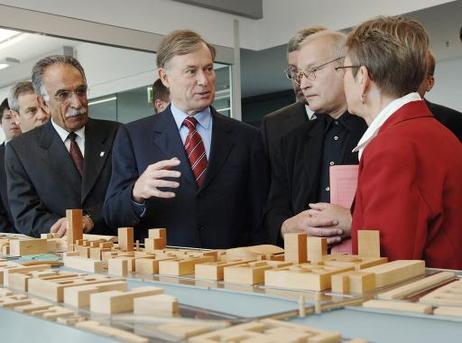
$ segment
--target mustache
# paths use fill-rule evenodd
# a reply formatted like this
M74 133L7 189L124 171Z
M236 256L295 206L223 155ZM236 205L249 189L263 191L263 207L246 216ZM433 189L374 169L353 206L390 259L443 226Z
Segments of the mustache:
M71 109L67 112L66 113L66 117L72 117L80 115L85 114L87 113L87 109L83 108L81 109Z

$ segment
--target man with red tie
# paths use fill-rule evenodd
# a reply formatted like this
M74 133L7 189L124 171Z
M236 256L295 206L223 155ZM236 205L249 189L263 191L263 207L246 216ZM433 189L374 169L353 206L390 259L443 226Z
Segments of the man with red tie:
M257 129L238 121L221 115L211 106L215 95L215 72L212 66L216 51L200 35L191 31L176 31L169 34L163 39L157 52L157 63L159 70L159 78L170 91L171 103L164 112L128 124L120 129L114 145L113 172L104 207L106 221L114 227L135 226L136 236L141 239L147 236L147 229L158 227L167 227L167 244L172 245L212 248L228 248L253 242L258 227L265 194L263 149Z

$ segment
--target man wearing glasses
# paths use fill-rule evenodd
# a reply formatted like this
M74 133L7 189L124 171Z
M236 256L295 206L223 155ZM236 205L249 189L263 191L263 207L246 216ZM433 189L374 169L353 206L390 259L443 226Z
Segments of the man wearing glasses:
M65 218L65 209L76 208L83 208L85 215L83 222L85 232L98 233L108 233L101 213L106 190L111 174L112 144L118 128L118 123L108 121L89 119L88 114L87 83L84 71L79 62L72 57L58 55L44 58L33 67L32 81L41 107L51 114L51 120L46 124L30 131L16 138L7 145L5 157L9 201L16 228L22 233L32 236L38 236L42 233L52 232L61 236L66 233L67 225Z
M297 70L292 78L299 86L310 107L315 113L317 120L307 121L301 126L282 138L280 145L276 151L272 171L272 180L265 220L266 228L270 234L272 243L282 244L284 234L291 232L304 232L314 236L327 236L330 244L341 242L342 229L313 228L314 223L309 208L309 203L330 202L329 167L340 164L358 164L357 154L351 152L367 128L366 124L361 118L348 114L343 84L343 70L337 67L344 65L342 52L346 39L345 34L324 30L308 37L301 45L297 65ZM317 226L327 226L337 224L328 222L324 223L315 222Z
M287 55L288 67L285 71L285 75L291 82L296 98L296 102L267 115L262 119L261 129L267 162L270 170L272 166L274 157L274 151L280 142L281 138L294 129L302 125L305 121L314 119L316 118L307 105L306 100L299 86L294 80L294 75L297 70L297 60L301 43L307 37L319 31L325 30L326 28L319 26L306 28L299 31L289 40L287 47Z

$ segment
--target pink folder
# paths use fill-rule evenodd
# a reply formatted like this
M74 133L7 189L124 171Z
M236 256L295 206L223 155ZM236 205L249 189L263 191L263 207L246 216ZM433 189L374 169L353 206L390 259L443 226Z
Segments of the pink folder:
M330 202L333 204L339 205L346 208L350 208L354 199L357 187L358 177L358 165L338 165L330 167ZM351 239L348 239L332 247L331 252L333 254L352 254L352 243Z

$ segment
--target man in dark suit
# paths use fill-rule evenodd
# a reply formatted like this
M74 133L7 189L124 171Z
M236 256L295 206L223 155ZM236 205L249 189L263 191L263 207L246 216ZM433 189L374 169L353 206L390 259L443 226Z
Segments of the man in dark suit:
M214 50L200 35L191 31L175 31L166 36L161 43L156 56L160 79L170 90L171 103L164 112L126 125L120 129L114 147L113 172L105 203L105 218L112 227L125 226L135 226L137 238L147 237L147 229L158 227L167 227L167 243L173 245L212 248L228 248L250 243L252 235L257 226L262 205L264 191L260 186L264 180L263 163L263 151L258 130L244 123L222 116L211 107L215 93L215 72L213 68Z
M50 114L52 119L46 124L21 135L7 145L5 160L10 204L16 227L20 232L33 236L50 232L64 235L67 228L65 210L71 208L82 208L85 214L84 221L84 231L94 233L108 233L102 214L102 207L106 190L111 173L112 144L118 128L118 123L107 121L89 119L88 114L87 84L85 74L79 62L72 57L56 55L44 58L34 65L32 79L41 106Z
M152 88L152 97L153 95L152 104L154 109L154 113L157 114L164 111L167 107L170 102L170 93L168 88L164 86L161 80L159 79L158 79L153 83Z
M271 186L265 218L265 226L270 234L272 243L283 245L283 234L291 232L304 232L316 236L327 236L329 243L339 242L344 232L340 229L327 227L336 224L329 221L324 223L314 222L309 210L309 203L330 202L329 167L338 164L358 164L357 153L351 152L367 128L365 121L348 113L343 84L343 71L341 67L344 61L341 54L346 38L344 34L325 30L312 35L303 42L298 57L298 71L294 76L310 106L315 112L318 118L313 121L308 121L284 137L276 152L272 169ZM325 226L327 228L312 228L313 224Z
M9 207L7 192L7 185L4 162L5 152L5 144L22 133L14 118L9 107L8 100L4 99L0 106L0 125L4 132L5 138L5 142L0 145L0 232L4 232L15 233L14 224Z
M308 120L317 118L307 105L306 100L299 86L294 80L293 76L297 69L297 60L301 42L310 35L320 31L325 30L325 27L317 27L306 28L297 32L289 41L287 47L287 55L288 67L285 73L286 77L291 81L296 98L296 102L264 116L262 120L261 128L261 132L263 139L269 172L273 164L274 154L277 146L280 142L281 138L294 129L302 125Z
M424 99L431 112L433 113L434 117L446 127L462 142L462 113L450 108L437 104L429 102L427 99ZM432 52L428 50L427 57L427 72L425 77L418 90L418 92L423 99L425 94L430 91L433 87L435 83L434 75L436 62L435 63L435 58Z

